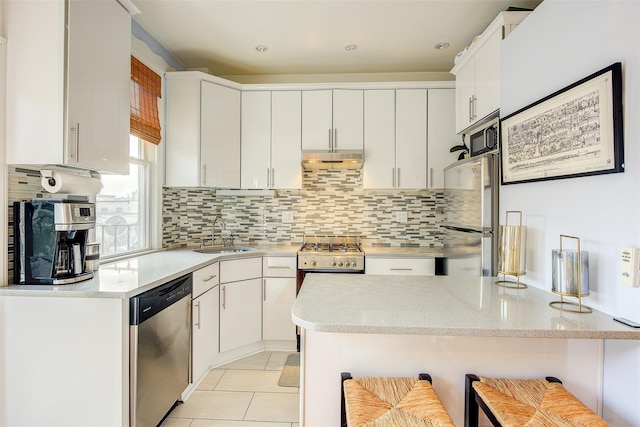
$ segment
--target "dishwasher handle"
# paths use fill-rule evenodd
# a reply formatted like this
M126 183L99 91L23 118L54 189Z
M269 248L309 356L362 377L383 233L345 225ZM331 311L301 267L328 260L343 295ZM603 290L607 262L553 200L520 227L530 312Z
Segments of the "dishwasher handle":
M130 325L138 325L163 310L185 297L190 296L192 292L192 274L188 274L161 285L146 292L130 298Z

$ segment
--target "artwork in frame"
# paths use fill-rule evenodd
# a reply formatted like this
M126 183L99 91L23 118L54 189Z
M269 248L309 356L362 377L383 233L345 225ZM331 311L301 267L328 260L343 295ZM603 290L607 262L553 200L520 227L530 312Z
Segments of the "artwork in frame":
M622 112L622 82L621 63L615 63L561 90L503 118L501 122L501 154L502 184L510 184L602 174L624 172L624 158Z

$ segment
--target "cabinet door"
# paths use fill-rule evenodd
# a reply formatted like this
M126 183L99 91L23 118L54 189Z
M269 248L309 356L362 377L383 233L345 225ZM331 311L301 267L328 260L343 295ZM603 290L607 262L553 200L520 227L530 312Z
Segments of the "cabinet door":
M165 159L166 163L165 180L167 186L184 187L190 187L199 186L202 181L200 163L200 111L201 83L199 79L193 78L177 78L173 77L166 79L166 100Z
M262 277L291 277L295 278L297 275L297 260L296 256L270 256L266 257L263 257L263 266Z
M262 326L262 279L259 278L220 285L220 352L224 352L238 348L261 340Z
M472 102L476 99L475 86L475 58L470 58L468 62L460 69L456 75L456 133L460 133L466 128L470 126L473 122L473 109Z
M192 301L192 375L191 382L195 383L207 373L212 362L218 354L219 330L219 287L216 286Z
M426 177L427 157L427 89L404 89L396 91L396 188L411 189L422 189L427 187Z
M335 151L346 150L363 150L363 90L333 90L333 148Z
M363 188L393 188L395 180L395 90L365 90L364 95L364 138L365 158L363 168Z
M263 278L263 340L296 340L296 328L291 319L291 312L296 296L296 278Z
M312 90L302 92L302 150L331 150L333 137L332 110L332 90Z
M271 136L271 91L262 91L258 92L242 92L241 140L241 187L247 189L260 189L270 187L271 173L271 160L270 156Z
M301 91L296 91L272 91L271 154L272 164L271 187L279 189L300 189L302 185L301 150L301 134L302 118Z
M428 94L428 184L429 188L444 188L444 168L450 164L457 160L459 153L450 153L450 148L461 143L461 138L455 133L455 93L454 89L429 89Z
M475 107L475 116L474 121L480 120L499 108L500 102L500 91L499 87L500 75L500 48L502 37L501 27L499 30L492 34L480 48L475 55L475 88L477 101Z
M238 90L203 81L201 88L200 145L202 176L201 186L223 188L240 188L240 94Z
M81 1L69 1L68 47L68 116L66 161L69 165L127 175L129 171L129 118L130 112L129 101L131 17L116 1L87 2Z

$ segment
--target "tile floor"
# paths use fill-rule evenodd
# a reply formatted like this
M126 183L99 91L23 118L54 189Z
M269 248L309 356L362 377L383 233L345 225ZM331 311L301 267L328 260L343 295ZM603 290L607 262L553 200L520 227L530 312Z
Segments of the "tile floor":
M160 427L299 427L299 388L278 386L278 380L289 352L262 352L212 370L186 402L176 407Z

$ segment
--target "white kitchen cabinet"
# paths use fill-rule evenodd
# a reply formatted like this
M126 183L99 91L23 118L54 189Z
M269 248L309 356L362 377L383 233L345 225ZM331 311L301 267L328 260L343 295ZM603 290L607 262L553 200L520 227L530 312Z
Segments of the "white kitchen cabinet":
M498 15L459 61L450 72L456 76L456 132L460 133L495 111L499 109L500 91L500 46L502 41L530 12L525 11L521 12L503 12Z
M225 260L220 262L220 352L230 351L260 341L262 336L262 258L244 258L233 260Z
M363 188L372 188L421 189L427 187L427 89L400 89L398 90L367 90L365 94L365 112L364 116L365 134L365 160L363 168Z
M216 262L201 269L194 271L193 276L192 305L192 324L191 328L192 334L192 365L191 382L196 383L208 372L212 362L218 354L219 336L219 263Z
M428 138L428 189L439 189L444 188L444 168L457 160L459 152L450 153L450 148L461 143L460 137L455 132L455 89L430 89L428 93Z
M363 150L363 90L349 89L337 89L333 90L302 90L302 150L321 150L326 151Z
M241 187L247 189L262 189L266 188L287 189L301 189L301 150L300 143L301 121L301 91L247 91L242 93Z
M240 188L240 120L241 110L240 85L235 83L199 72L168 72L166 76L167 93L166 98L166 165L165 178L167 186L189 187Z
M435 276L435 258L400 258L396 257L388 258L375 258L367 257L365 264L365 274L390 275L412 275Z
M291 319L291 312L296 296L296 257L271 257L263 257L263 340L296 340L296 328Z
M6 75L6 117L7 163L27 165L61 164L76 167L120 174L129 174L129 96L131 41L131 19L129 14L116 0L92 2L74 0L56 1L11 1L5 3L7 48Z

